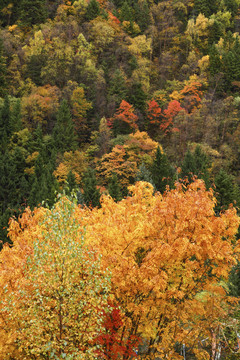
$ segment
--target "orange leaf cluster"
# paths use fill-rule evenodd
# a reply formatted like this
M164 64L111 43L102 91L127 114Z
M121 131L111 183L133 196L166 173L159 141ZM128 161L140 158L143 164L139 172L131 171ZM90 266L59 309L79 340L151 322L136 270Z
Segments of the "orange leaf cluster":
M136 123L138 119L138 118L134 113L134 107L124 100L123 99L119 107L115 116L115 119L129 125L131 129L137 129L138 127Z

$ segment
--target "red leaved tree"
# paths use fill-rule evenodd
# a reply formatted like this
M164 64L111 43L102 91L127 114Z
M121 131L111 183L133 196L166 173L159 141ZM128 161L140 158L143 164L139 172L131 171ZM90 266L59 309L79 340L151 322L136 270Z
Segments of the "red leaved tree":
M138 125L136 123L138 119L137 115L134 114L134 107L126 101L124 100L123 99L115 115L114 116L114 125L115 135L116 135L120 133L129 133L133 131L138 129Z

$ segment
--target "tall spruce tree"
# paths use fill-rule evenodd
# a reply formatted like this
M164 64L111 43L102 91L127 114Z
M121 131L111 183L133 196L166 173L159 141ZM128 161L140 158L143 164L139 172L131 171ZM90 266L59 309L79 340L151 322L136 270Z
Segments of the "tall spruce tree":
M22 25L25 26L31 27L32 25L44 23L46 20L48 16L48 12L47 7L46 0L22 0L20 5L19 8L19 15L20 13L19 19Z
M87 7L85 17L87 21L93 20L95 18L99 15L100 15L100 11L101 12L99 4L97 0L90 0Z
M159 147L158 146L151 170L152 178L154 185L155 183L156 190L161 192L162 194L166 189L166 185L172 186L174 181L174 172L170 164L166 155L166 154L162 153Z
M91 207L95 207L100 206L100 196L101 196L99 191L97 188L97 182L95 172L92 168L88 168L83 177L83 194L84 202L87 206Z
M65 190L67 195L71 195L71 194L73 190L77 190L78 188L77 181L76 183L76 178L72 171L70 170L67 175L66 183L65 186Z
M134 17L135 21L139 26L142 32L144 32L148 27L150 23L150 13L148 4L146 0L142 1L139 1L134 4Z
M139 167L138 171L136 175L135 181L145 181L150 183L153 185L154 189L155 187L152 176L151 172L149 171L144 163L142 163Z
M117 173L114 173L111 178L109 182L108 187L109 195L116 201L120 201L123 197L120 185L119 186L118 178L116 174Z
M225 210L228 208L229 204L234 202L235 195L234 188L233 177L226 172L225 170L221 169L217 175L215 177L215 194L217 201L217 203L215 207L215 210L218 214L221 210Z
M209 160L206 154L202 151L200 146L198 145L193 153L188 149L185 155L181 168L180 178L184 179L187 178L189 182L193 182L193 177L196 176L199 178L204 180L207 188L209 187L209 173L208 169L209 165Z
M0 97L4 97L6 95L7 91L6 73L6 61L4 55L4 51L3 42L1 38L0 39Z
M56 124L53 130L53 140L56 151L60 153L64 153L66 151L72 151L76 150L77 146L76 136L74 128L74 126L71 114L66 100L63 100L59 108L56 118Z
M32 185L29 198L29 203L32 208L44 202L48 205L51 206L54 204L56 193L59 189L58 184L56 180L52 174L52 167L51 163L45 164L40 153L35 163L34 174L32 178Z

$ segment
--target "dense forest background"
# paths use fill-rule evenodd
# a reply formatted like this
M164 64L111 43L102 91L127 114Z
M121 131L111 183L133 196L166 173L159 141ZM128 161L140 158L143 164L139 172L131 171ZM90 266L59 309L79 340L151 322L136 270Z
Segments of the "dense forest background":
M239 33L240 25L239 0L187 0L151 1L141 0L89 1L3 0L0 5L0 144L0 224L1 239L6 240L6 229L9 217L18 214L28 205L32 208L40 203L53 204L57 191L77 189L79 202L94 206L99 205L100 194L109 192L117 201L127 195L127 186L140 179L149 181L162 193L168 184L171 188L176 179L197 176L205 180L207 187L214 185L218 202L216 208L217 213L230 203L239 204L240 162L240 123L239 119L240 103L240 44Z

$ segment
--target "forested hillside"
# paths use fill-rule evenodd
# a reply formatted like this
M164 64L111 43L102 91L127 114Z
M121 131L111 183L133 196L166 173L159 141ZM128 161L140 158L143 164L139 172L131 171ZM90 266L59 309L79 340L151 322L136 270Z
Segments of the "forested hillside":
M101 237L102 228L96 229L105 219L107 212L100 215L108 194L114 200L110 207L124 207L127 201L131 205L131 187L150 183L153 194L144 208L147 212L162 195L167 203L174 192L188 193L190 184L200 184L194 191L200 191L206 202L211 198L209 216L224 222L210 231L212 237L216 229L232 244L228 254L212 252L212 261L202 255L197 256L192 249L187 252L192 266L187 270L186 258L179 255L178 262L168 269L162 268L164 275L176 270L180 263L194 278L192 285L182 290L183 283L178 283L178 300L172 300L172 306L178 303L190 307L187 301L194 298L196 314L203 312L204 300L196 301L213 291L211 276L216 277L215 285L228 277L228 273L238 260L234 249L238 208L240 201L240 0L71 0L0 0L0 246L18 239L17 234L8 233L9 219L19 217L26 208L40 212L56 208L60 194L73 196L88 220L87 225ZM163 312L163 294L159 295L158 309L165 320L161 337L158 331L149 328L147 318L151 316L157 321L151 304L157 299L151 296L150 286L137 294L132 291L128 300L116 290L117 278L113 277L112 294L130 322L118 319L120 328L126 328L121 340L126 340L119 351L125 360L130 356L138 334L155 344L165 359L177 359L182 350L183 338L178 334L180 323L198 321L189 315L189 319L176 315L177 307L172 311L176 316L176 335L171 334L172 319ZM152 242L157 235L141 228L142 236L147 242L143 245L136 240L130 256L141 273L140 278L144 274L153 285L155 275L146 273L145 264L152 251ZM16 354L16 359L49 359L62 353L61 345L51 357L44 357L29 345L30 352ZM100 253L106 248L109 252L120 251L112 257L120 263L121 251L110 247L113 236L95 245ZM238 264L231 273L230 294L239 295ZM26 334L21 338L13 332L17 320L12 316L10 347L2 351L9 352L13 341L25 341ZM19 257L23 264L33 250L33 242ZM174 222L166 224L167 239L170 231L180 231ZM192 275L202 266L206 269L200 281ZM201 335L196 332L187 345L195 349L194 341ZM220 298L215 319L223 316ZM138 198L136 211L144 224L139 205L142 199ZM223 271L212 275L213 269L221 263ZM24 295L18 311L23 311L23 321L27 321L22 308L25 300ZM224 215L229 206L237 208L230 215ZM160 290L170 291L172 279ZM196 358L205 360L204 354L195 350ZM232 324L224 336L231 339ZM206 219L200 217L199 224L204 227ZM227 225L231 215L235 225ZM105 354L103 359L119 359ZM203 338L211 328L204 327ZM188 234L197 230L189 225ZM163 343L163 332L170 343ZM185 272L178 275L183 279L188 278ZM96 230L90 216L95 216ZM115 317L121 316L113 306ZM32 263L27 271L37 277L31 269ZM119 332L114 341L119 344ZM197 177L205 182L195 183ZM188 294L191 288L193 292L193 298ZM74 353L69 346L68 355ZM125 268L120 271L127 273L129 269ZM96 353L91 349L89 357ZM237 343L235 334L232 343ZM86 242L90 235L86 231ZM228 265L224 271L224 260ZM106 307L107 298L102 300ZM109 286L105 280L103 286ZM79 244L74 234L73 239Z
M108 192L118 200L127 195L127 187L137 180L148 180L161 192L177 179L196 175L205 180L207 187L215 183L218 202L216 208L217 212L234 202L239 203L239 160L240 144L239 140L240 82L240 41L238 32L240 27L239 0L155 1L88 1L2 0L0 6L0 90L1 102L0 129L1 145L0 160L1 176L0 181L1 237L5 242L7 222L10 216L17 215L27 206L33 208L43 201L51 206L54 202L56 192L77 189L80 203L99 205L100 194Z

